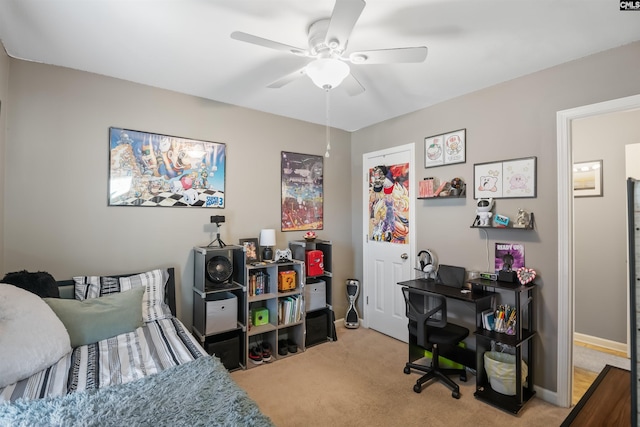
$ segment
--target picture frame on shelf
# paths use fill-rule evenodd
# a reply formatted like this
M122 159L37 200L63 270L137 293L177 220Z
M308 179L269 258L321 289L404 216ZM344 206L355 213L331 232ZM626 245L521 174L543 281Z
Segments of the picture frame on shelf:
M245 248L245 258L247 264L255 262L260 261L259 256L259 247L257 238L239 238L239 244Z
M497 199L500 198L533 198L537 197L537 157L528 157L492 162L474 164L474 199L489 198Z
M574 197L603 197L603 160L594 160L596 161L579 162L573 163L573 191Z
M108 206L211 208L225 208L225 198L226 144L120 128L110 126L109 136Z
M466 162L466 129L459 129L454 131L425 138L425 168Z

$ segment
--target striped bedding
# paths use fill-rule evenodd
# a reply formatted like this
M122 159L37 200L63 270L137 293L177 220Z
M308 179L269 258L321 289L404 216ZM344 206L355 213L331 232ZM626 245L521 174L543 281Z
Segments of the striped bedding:
M171 367L189 362L207 354L179 320L173 317L149 322L134 331L101 341L97 343L78 347L50 367L16 383L0 389L0 401L14 401L18 399L36 399L51 396L61 396L75 391L90 390L112 385L127 383L143 377L157 373Z

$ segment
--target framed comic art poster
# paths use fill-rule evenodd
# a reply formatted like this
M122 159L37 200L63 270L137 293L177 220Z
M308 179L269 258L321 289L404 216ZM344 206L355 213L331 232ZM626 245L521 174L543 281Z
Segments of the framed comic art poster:
M109 155L108 206L182 207L225 208L225 183L226 145L222 143L183 138L140 131L111 127L109 131Z
M323 156L288 152L282 151L281 156L281 231L314 230L323 229Z

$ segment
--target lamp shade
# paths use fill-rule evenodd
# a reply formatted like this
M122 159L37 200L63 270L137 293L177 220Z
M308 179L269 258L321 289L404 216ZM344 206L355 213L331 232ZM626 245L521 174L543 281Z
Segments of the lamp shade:
M313 61L306 66L306 73L317 86L326 90L334 88L340 85L350 72L350 67L344 62L340 60L331 58L320 58Z
M275 231L274 229L262 229L260 233L260 236L259 240L260 246L275 246L276 242Z

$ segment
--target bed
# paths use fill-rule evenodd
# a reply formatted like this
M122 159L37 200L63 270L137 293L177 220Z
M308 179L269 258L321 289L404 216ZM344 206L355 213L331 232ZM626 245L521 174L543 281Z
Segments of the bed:
M272 426L271 422L248 396L233 381L219 359L208 354L175 316L175 289L174 270L170 268L129 275L99 276L79 276L57 284L60 298L44 298L11 285L0 285L0 380L0 426L9 425L50 425L227 425ZM24 333L16 334L12 342L3 318L11 317L12 309ZM26 367L32 369L39 363L47 366L17 381L6 384L15 375L19 378L26 373L13 373ZM54 339L58 331L48 329L49 325L56 325L59 319L67 335ZM56 318L34 318L29 312L42 313ZM52 364L40 358L53 357L56 361ZM26 300L27 311L20 307L22 299ZM11 358L18 359L11 366ZM32 358L31 363L21 363ZM45 329L43 336L36 336Z

